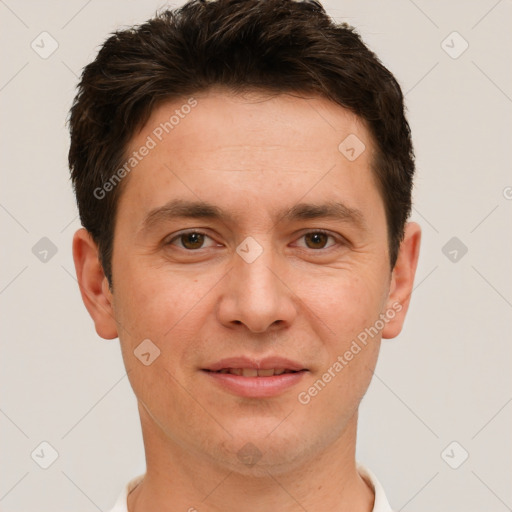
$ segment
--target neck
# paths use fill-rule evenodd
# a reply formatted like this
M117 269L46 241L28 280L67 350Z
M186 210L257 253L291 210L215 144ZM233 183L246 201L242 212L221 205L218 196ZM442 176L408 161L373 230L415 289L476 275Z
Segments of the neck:
M338 439L324 450L302 460L291 467L277 469L270 467L253 475L239 472L188 450L178 443L173 443L149 417L143 406L139 407L145 448L147 469L144 479L128 496L128 512L148 512L152 511L169 512L180 510L192 512L224 512L239 511L241 504L246 512L276 509L285 512L304 510L311 512L328 510L338 512L369 512L373 510L374 494L370 487L357 472L355 458L357 412Z

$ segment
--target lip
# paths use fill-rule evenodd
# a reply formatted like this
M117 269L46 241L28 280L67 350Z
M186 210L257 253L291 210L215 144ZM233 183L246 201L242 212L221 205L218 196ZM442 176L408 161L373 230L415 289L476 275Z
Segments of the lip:
M223 359L202 370L205 375L218 385L224 389L239 396L255 398L265 398L278 395L298 384L309 370L298 362L279 357L268 357L261 360L256 360L244 357L231 358ZM227 374L215 373L224 368L249 368L264 369L281 368L287 370L291 370L297 373L287 373L266 377L246 377L225 373Z
M292 360L275 356L271 356L258 360L245 357L240 357L226 358L212 364L203 370L209 370L213 372L228 368L245 368L266 369L281 368L294 371L307 370L304 365Z
M304 376L308 370L302 370L292 373L271 376L269 377L245 377L232 374L226 374L216 373L212 371L203 370L203 373L224 389L242 397L261 398L265 398L275 396L296 385Z

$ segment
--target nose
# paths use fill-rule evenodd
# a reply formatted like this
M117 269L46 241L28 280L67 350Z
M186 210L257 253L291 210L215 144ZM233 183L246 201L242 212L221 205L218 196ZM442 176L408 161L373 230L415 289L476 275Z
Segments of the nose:
M231 328L242 325L253 333L262 333L272 330L286 328L292 324L297 314L297 301L290 282L287 283L286 266L277 264L277 258L273 255L270 247L265 247L261 255L254 261L248 262L236 252L233 257L233 267L226 277L225 287L217 311L219 321L224 325Z

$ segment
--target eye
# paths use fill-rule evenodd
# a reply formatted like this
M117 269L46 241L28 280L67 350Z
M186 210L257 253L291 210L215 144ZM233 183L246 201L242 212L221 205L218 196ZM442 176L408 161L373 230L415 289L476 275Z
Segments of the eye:
M342 242L333 235L323 230L314 230L316 231L311 231L302 235L300 238L306 240L306 249L327 249L337 244L339 245ZM331 245L326 247L329 238L335 241L335 243Z
M167 245L176 245L181 248L188 251L195 251L217 245L213 239L204 233L199 231L193 230L194 231L182 232L175 235L164 244ZM304 239L306 245L301 247L308 249L317 250L328 249L336 245L341 245L342 241L327 231L321 230L315 230L303 234L299 239ZM330 245L327 245L330 238L335 242ZM205 240L211 240L210 245L205 245Z
M205 239L209 239L213 241L209 236L204 233L196 231L190 231L188 232L183 232L175 236L165 243L168 245L177 245L183 249L191 251L200 249L205 248L204 245ZM174 241L179 241L181 245L175 244Z

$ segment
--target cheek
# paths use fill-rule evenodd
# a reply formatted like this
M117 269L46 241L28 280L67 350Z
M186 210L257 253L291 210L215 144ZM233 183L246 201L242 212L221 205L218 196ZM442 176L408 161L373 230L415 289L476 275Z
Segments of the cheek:
M323 323L330 337L334 339L333 344L341 348L362 330L375 322L382 308L386 294L386 287L380 272L372 272L372 268L367 268L365 272L359 272L352 270L339 270L329 276L311 278L298 280L300 288L298 294L306 305L318 318L317 322Z
M374 325L380 314L385 298L386 284L381 272L373 272L370 267L366 273L356 272L346 274L331 281L326 280L312 288L313 292L308 297L307 306L317 314L321 321L315 322L323 332L316 333L323 339L320 348L322 364L315 376L311 397L318 395L312 402L312 410L317 407L320 411L330 403L345 404L342 408L347 419L356 409L370 382L377 360L380 347L380 335L370 338L365 330ZM334 418L339 413L332 411Z
M190 397L184 392L180 382L185 382L186 367L183 363L187 354L197 337L197 330L193 326L202 325L197 317L201 312L201 298L205 293L204 287L190 280L176 276L164 278L163 272L153 267L144 266L140 261L124 266L124 274L119 273L119 285L115 290L117 298L115 310L116 320L123 326L119 335L124 363L129 373L129 379L137 397L153 411L169 411L169 418L157 418L165 423L180 422L177 413L169 407L171 398L174 403L190 404ZM144 362L143 353L150 353Z
M119 266L123 270L117 274L119 278L115 290L115 307L116 319L126 325L127 336L134 338L142 336L150 338L161 339L176 323L180 318L184 317L193 304L195 295L200 292L193 290L194 285L176 275L171 278L158 268L149 266L135 257L133 260L119 261Z
M340 414L344 416L343 420L347 421L356 410L369 385L377 360L380 347L380 335L365 339L360 337L370 326L374 325L380 314L383 302L383 291L385 284L382 280L369 278L370 274L364 275L348 275L342 279L337 279L329 287L325 281L322 286L318 285L310 296L307 305L317 314L321 321L316 322L322 331L319 335L323 340L318 349L322 354L320 358L322 362L309 383L309 388L300 390L303 392L301 404L306 402L312 413L324 414L325 420L339 426Z
M119 331L124 360L127 367L139 368L141 362L135 358L134 352L143 341L149 338L157 347L160 352L155 362L171 371L178 378L183 378L192 365L190 359L197 358L197 352L204 337L202 327L214 308L211 293L219 279L219 275L204 275L199 279L196 274L188 273L184 275L176 271L170 272L136 261L132 265L127 264L125 273L120 278L116 294L118 298L115 309L116 321L123 326Z

